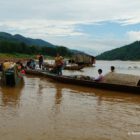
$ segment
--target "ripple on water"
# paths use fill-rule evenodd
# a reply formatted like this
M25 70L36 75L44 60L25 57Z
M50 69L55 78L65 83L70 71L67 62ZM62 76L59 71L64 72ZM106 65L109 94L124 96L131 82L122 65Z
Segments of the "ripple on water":
M91 139L102 140L112 139L115 140L129 139L133 138L128 135L128 132L136 131L140 131L140 96L131 94L102 90L58 83L51 81L46 78L29 76L24 78L24 84L17 88L0 88L0 135L1 139L6 140L13 140L17 139L24 140L28 139L39 140L47 140L45 139L54 140L75 140L73 139L80 140Z

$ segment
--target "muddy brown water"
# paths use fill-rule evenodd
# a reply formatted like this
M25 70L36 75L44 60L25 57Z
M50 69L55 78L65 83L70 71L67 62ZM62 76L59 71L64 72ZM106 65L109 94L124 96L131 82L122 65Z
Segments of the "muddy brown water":
M49 79L41 77L29 76L25 76L23 82L18 87L12 88L0 87L0 140L133 140L140 139L140 95L131 93L127 93L104 90L73 85L55 82ZM125 66L122 62L114 62L117 72L132 73L139 74L139 66L140 66L138 62L125 62ZM104 64L104 72L107 72L112 62L104 62L100 61L96 67L90 68L86 68L80 72L74 72L64 71L64 74L68 75L77 74L96 75L96 70Z

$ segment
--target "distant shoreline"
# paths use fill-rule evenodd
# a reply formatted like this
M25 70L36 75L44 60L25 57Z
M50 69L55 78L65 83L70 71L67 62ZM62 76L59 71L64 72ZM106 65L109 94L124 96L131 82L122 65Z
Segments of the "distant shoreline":
M98 61L125 61L123 62L127 61L125 62L129 61L136 62L140 61L140 60L118 60L120 59L113 60L109 60L103 59L105 60L97 59L95 60Z
M0 63L4 62L5 59L9 59L8 60L16 62L17 61L21 60L22 61L26 61L30 59L38 59L36 58L37 54L33 55L34 54L27 54L13 53L14 54L10 53L12 54L8 53L0 53ZM118 59L114 60L108 60L104 59L106 60L96 59L96 61L131 61L135 62L140 61L140 60L118 60L120 59L116 60ZM44 55L44 58L50 60L54 59L55 55L54 57L52 56Z
M37 59L36 56L36 55L22 54L17 53L13 54L5 53L0 53L0 63L4 62L6 59L11 61L16 62L20 60L21 61L26 61L30 59ZM47 59L53 59L53 57L47 56L45 54L44 58Z

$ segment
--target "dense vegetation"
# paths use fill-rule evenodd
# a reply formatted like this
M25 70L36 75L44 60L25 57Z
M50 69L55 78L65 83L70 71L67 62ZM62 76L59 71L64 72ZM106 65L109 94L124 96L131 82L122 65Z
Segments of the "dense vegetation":
M34 45L42 47L42 46L55 47L56 47L56 46L46 41L40 39L36 39L28 38L18 34L14 35L12 35L8 33L4 32L0 32L0 41L4 40L7 41L22 42L23 42L27 45L32 46Z
M70 56L74 53L73 50L71 50L63 46L57 46L43 40L39 39L26 38L26 37L19 35L12 35L8 33L2 32L0 32L0 53L4 53L17 54L28 54L33 55L41 53L40 54L51 56L55 56L58 53L63 56Z
M63 56L69 56L73 53L67 48L62 46L55 47L54 49L54 47L50 47L44 46L45 47L31 46L24 44L26 43L21 42L5 41L0 41L0 52L3 53L11 53L9 54L14 53L29 54L40 54L38 53L45 55L51 56L55 56L57 52L58 53L59 53Z
M98 60L140 60L140 41L137 41L131 44L127 45L126 45L122 47L115 49L114 49L110 51L105 52L101 54L96 57Z

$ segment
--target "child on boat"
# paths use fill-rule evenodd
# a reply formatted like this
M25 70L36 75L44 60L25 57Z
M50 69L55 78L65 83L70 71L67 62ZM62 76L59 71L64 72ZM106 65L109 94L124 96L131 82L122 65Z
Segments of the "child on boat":
M99 82L103 80L102 69L98 69L98 72L99 76L93 80L97 81L95 82Z

